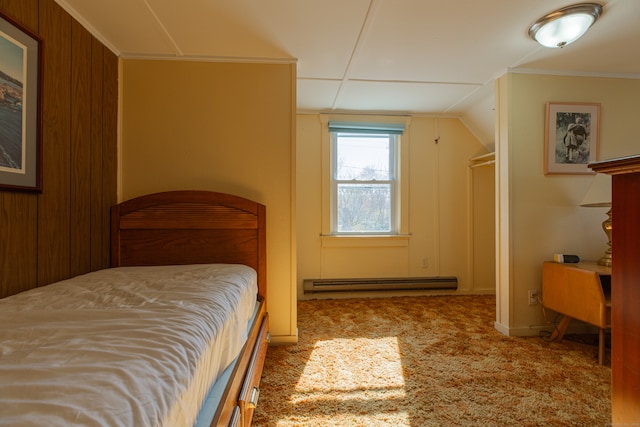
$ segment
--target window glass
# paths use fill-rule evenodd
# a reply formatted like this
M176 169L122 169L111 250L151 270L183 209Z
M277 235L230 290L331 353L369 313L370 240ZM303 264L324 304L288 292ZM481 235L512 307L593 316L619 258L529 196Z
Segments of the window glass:
M391 231L391 184L338 184L337 193L337 232L342 233L387 233Z
M390 179L390 146L389 135L368 135L337 133L337 162L336 179L343 180L372 180L379 179L386 180Z

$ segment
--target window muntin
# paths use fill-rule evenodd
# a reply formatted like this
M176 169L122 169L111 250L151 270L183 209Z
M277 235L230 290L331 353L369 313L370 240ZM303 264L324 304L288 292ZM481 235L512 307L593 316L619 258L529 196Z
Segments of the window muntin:
M366 133L360 130L356 132L340 131L331 132L332 150L331 198L332 202L332 234L337 235L349 234L358 235L397 234L397 157L398 135L394 133L384 133L380 132Z

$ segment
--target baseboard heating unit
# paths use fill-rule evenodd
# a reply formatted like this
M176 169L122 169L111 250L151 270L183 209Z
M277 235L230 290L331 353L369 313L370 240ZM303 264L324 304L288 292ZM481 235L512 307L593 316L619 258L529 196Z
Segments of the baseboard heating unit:
M389 278L335 279L307 279L303 281L304 294L327 292L379 291L421 290L456 290L458 285L456 277L412 277L408 278Z

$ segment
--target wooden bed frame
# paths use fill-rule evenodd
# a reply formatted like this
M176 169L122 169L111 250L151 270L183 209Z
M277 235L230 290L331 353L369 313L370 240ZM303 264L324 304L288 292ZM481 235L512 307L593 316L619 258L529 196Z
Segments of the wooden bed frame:
M258 273L258 291L259 311L249 333L249 337L239 356L230 378L225 387L221 404L217 408L210 426L250 426L259 391L259 384L268 344L268 317L266 309L266 231L265 206L238 196L208 191L172 191L141 196L113 206L111 210L111 267L130 266L218 263L241 264L253 267Z

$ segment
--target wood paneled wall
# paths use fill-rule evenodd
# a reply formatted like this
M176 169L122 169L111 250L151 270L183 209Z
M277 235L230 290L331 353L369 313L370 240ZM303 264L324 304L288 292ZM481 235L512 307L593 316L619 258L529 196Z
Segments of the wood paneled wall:
M43 42L42 127L42 163L43 191L39 194L26 192L0 191L0 298L25 290L109 266L109 208L116 202L117 180L117 136L118 58L96 39L53 0L0 0L0 10L41 37Z

